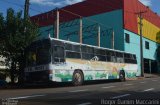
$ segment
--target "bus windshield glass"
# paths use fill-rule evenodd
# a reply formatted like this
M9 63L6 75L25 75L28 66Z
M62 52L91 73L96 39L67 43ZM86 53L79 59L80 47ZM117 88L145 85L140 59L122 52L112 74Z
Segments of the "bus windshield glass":
M31 66L42 65L47 64L51 62L51 58L50 43L49 45L48 41L45 41L41 42L43 41L39 41L37 42L36 42L29 46L27 50L26 57L26 62L27 60L26 64L28 64L25 66Z

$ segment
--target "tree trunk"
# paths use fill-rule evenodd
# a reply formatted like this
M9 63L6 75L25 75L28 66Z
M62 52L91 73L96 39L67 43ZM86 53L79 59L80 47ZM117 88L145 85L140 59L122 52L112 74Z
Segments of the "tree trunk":
M19 63L19 84L23 85L24 81L24 75L25 61L25 57L23 53L22 53Z
M14 74L15 72L14 67L15 69L14 65L14 61L12 61L11 64L10 74L11 78L11 84L14 84L14 77L15 79Z

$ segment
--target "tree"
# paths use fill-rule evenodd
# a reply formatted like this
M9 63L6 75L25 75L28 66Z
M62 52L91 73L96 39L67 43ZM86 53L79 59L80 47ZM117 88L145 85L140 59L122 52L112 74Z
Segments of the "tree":
M5 19L1 13L0 16L0 35L1 39L0 44L1 44L0 49L0 55L1 55L6 58L6 65L9 67L10 71L11 80L12 84L14 82L15 74L19 75L20 79L21 80L23 76L23 72L25 61L25 49L31 42L35 40L38 34L38 29L37 25L33 24L30 20L29 18L25 19L22 18L22 11L15 13L13 9L9 8L7 11L7 15ZM19 71L18 72L18 73L15 72Z

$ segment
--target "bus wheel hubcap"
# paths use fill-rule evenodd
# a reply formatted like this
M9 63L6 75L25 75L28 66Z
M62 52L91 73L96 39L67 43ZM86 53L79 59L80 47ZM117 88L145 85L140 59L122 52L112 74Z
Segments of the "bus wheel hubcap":
M77 83L81 82L81 75L78 73L76 73L75 76L75 82Z

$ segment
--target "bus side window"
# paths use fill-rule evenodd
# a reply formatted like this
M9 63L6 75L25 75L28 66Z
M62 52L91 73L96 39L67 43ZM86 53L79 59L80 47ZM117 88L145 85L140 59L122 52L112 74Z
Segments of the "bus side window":
M125 59L125 63L127 63L136 64L137 60L136 62L136 57L134 55L130 54L126 54L124 55Z
M135 53L133 56L132 54L133 58L133 64L137 64L137 61Z
M111 62L117 62L116 56L114 51L112 51L110 52L111 56Z
M106 50L95 48L94 51L94 55L98 57L99 59L99 61L105 61L106 63L106 53L105 55L106 51Z
M123 53L120 52L116 52L117 62L120 63L124 63Z
M124 53L126 54L124 54L124 59L125 63L129 63L129 54Z
M106 50L106 55L105 53L106 57L107 62L111 62L111 56L110 51Z
M54 46L53 51L53 61L54 63L61 62L65 62L65 58L64 47L60 46Z
M92 47L82 45L81 48L82 59L87 60L91 60L94 56L94 48Z

